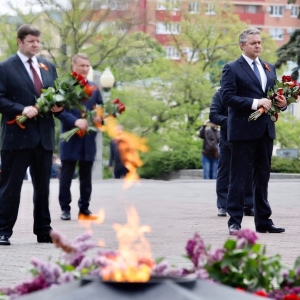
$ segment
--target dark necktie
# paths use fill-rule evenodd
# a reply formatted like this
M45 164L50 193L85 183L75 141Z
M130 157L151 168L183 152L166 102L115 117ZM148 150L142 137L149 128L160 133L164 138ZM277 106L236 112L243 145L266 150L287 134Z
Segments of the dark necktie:
M43 87L42 83L38 74L34 67L32 65L32 60L31 57L28 61L29 65L30 65L30 69L32 73L33 77L33 82L36 90L39 96L40 96L41 92L41 90Z
M252 64L253 64L253 68L254 72L260 83L262 86L261 78L257 65L256 61L253 61Z

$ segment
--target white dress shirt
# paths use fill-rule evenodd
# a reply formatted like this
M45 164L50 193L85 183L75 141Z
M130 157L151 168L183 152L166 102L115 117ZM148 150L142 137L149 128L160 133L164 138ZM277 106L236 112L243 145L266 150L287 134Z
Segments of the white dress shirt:
M256 57L255 61L256 63L260 74L262 87L263 91L265 91L267 82L267 77L263 67L258 57L257 59ZM253 71L253 59L250 58L243 54L242 55L247 62ZM257 110L258 106L258 99L253 99L252 107L252 110Z
M32 70L31 72L29 61L28 63L29 58L19 51L18 50L17 54L23 63L29 75L33 82L33 77ZM43 85L43 83L42 78L39 66L39 64L36 57L34 56L30 59L32 59L32 65L36 71Z

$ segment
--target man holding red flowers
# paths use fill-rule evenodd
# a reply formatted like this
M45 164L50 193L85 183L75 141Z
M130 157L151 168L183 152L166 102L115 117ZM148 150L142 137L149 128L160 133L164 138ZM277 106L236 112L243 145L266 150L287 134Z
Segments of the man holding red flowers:
M250 169L253 171L253 186L254 220L257 233L258 232L280 233L285 231L285 228L275 227L272 220L270 219L272 212L268 199L268 184L270 176L270 170L273 145L273 141L275 138L275 127L274 123L267 114L261 115L257 120L249 122L248 118L251 113L262 106L267 112L271 107L272 101L266 97L268 90L275 86L276 72L274 66L263 61L259 57L262 50L262 44L259 30L255 28L247 28L239 35L239 44L242 54L238 59L225 65L223 69L221 83L221 95L224 105L228 107L228 139L231 150L230 180L229 185L227 203L227 211L230 216L228 221L229 235L240 230L243 217L244 195L246 188L246 179ZM285 110L287 106L287 102L284 96L276 95L276 106L281 110Z
M93 215L89 209L90 198L92 191L92 170L96 152L96 132L91 131L87 133L88 125L88 121L83 117L83 112L75 108L69 109L65 109L57 116L61 123L61 133L67 132L77 126L81 131L71 137L69 141L60 140L60 146L61 169L59 191L59 201L62 212L61 217L62 220L71 220L71 208L70 206L72 199L70 188L77 163L78 161L78 168L80 188L80 197L78 201L79 213L79 218L90 220L95 220L97 217ZM81 103L87 110L91 111L95 106L103 103L101 95L99 90L95 84L87 80L87 76L90 68L90 62L87 55L80 53L72 57L72 76L76 77L82 86L84 86L84 90L89 97L88 99L82 99ZM103 120L97 120L100 122Z

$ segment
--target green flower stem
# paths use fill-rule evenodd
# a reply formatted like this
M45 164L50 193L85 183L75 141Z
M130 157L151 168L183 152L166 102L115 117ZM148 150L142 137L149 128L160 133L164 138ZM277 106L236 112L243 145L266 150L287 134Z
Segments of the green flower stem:
M79 130L80 132L80 128L76 127L74 127L74 128L68 131L61 134L60 136L61 140L66 141L64 142L68 142L72 136L76 134Z

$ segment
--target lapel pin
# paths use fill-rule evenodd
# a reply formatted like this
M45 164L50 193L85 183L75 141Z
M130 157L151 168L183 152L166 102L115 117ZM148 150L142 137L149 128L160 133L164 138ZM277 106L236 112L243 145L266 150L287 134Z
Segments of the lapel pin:
M264 62L263 64L265 69L267 69L270 73L271 71L271 70L268 64Z
M49 70L47 66L44 64L40 62L39 62L38 66L39 64L39 68L41 68L45 70L46 71L48 71Z

